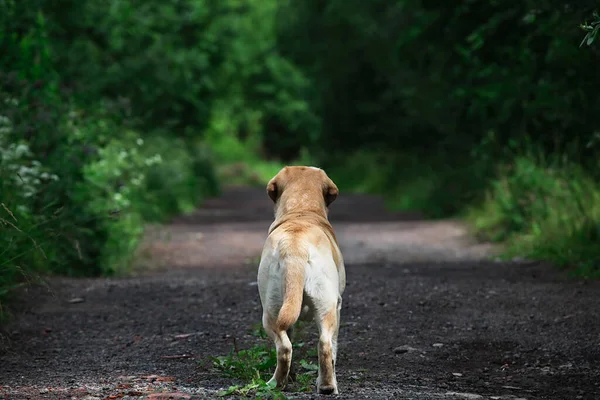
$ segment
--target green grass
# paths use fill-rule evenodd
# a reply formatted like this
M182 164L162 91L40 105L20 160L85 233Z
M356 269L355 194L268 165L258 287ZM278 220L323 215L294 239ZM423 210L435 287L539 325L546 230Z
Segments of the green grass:
M477 235L487 240L504 243L502 257L507 258L518 256L532 259L545 260L565 269L574 275L585 278L600 278L600 193L600 184L575 165L562 162L551 162L540 157L527 155L518 157L511 163L502 167L487 194L486 199L481 205L470 208L466 214L467 219L473 226Z
M30 283L43 283L38 276L29 268L23 267L18 260L25 255L29 260L34 259L42 263L48 258L42 246L43 246L48 238L43 238L46 233L43 228L30 223L15 212L8 208L4 203L0 203L0 228L4 235L4 247L0 252L0 324L10 319L11 313L3 302L18 289Z
M286 399L285 394L273 386L267 384L273 373L277 364L276 351L266 334L261 326L254 326L252 332L253 336L260 338L263 342L241 351L235 345L228 355L211 358L213 367L225 377L234 379L243 383L233 385L221 392L220 396L236 395L250 398L271 399ZM300 338L303 334L302 324L299 322L297 326L293 346L295 350L293 363L299 363L301 370L290 382L286 389L293 392L309 392L313 390L318 368L317 364L309 360L317 357L316 352L309 350L305 351L305 343Z

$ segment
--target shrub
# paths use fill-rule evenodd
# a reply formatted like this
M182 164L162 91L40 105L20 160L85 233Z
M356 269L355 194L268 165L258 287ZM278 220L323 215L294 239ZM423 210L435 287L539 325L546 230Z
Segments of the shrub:
M169 214L188 211L206 196L218 190L211 159L199 136L193 139L174 139L170 130L140 134L154 124L146 113L158 112L158 100L149 95L144 97L133 89L149 90L156 82L140 86L126 77L138 72L135 67L144 63L142 58L135 60L131 53L122 54L124 64L114 64L118 42L124 39L130 45L138 43L122 30L131 15L122 15L122 20L110 26L105 25L107 14L96 20L99 2L61 2L74 7L60 8L43 0L4 1L0 5L0 47L4 56L0 63L0 224L0 299L26 279L32 279L36 272L75 275L115 274L126 270L143 231L144 221L162 220ZM129 3L121 2L110 9L110 18ZM65 46L63 40L76 37L75 42ZM85 25L97 23L97 32ZM119 94L110 92L119 86L123 89ZM106 69L110 62L118 71Z
M144 189L138 201L141 212L145 220L159 222L163 221L166 216L193 211L202 199L218 193L219 189L213 164L212 152L202 143L189 146L189 141L156 134L145 138L142 153L152 157L160 156L161 162L150 166L147 172Z
M564 162L551 162L531 156L518 156L513 162L501 168L497 179L493 181L483 206L472 209L467 216L473 223L477 233L492 241L506 241L505 257L517 256L548 260L560 266L571 268L577 273L587 277L600 275L600 249L597 244L600 239L600 185L577 165Z

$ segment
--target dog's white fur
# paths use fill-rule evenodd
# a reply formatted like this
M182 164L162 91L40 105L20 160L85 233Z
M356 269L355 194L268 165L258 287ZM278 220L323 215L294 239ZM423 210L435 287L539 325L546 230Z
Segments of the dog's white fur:
M320 334L318 350L319 366L317 389L321 394L338 394L335 367L342 295L346 284L345 269L342 256L333 229L328 220L328 207L338 197L338 188L321 168L299 167L284 167L267 185L267 193L275 204L275 220L271 226L262 253L258 274L258 287L263 310L262 322L266 332L275 343L277 351L277 367L269 383L284 388L287 383L292 359L292 346L289 336L292 327L299 318L302 310L303 318L313 317L317 323Z

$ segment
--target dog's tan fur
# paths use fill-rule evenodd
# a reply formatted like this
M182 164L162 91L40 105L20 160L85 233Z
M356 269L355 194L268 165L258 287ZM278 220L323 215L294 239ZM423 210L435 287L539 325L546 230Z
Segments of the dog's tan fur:
M267 184L267 193L275 204L275 220L272 224L264 247L258 274L259 290L263 307L263 324L266 331L276 344L278 361L275 373L271 381L284 388L290 369L292 348L287 332L297 321L303 307L309 307L316 319L321 335L319 346L319 374L317 386L320 393L338 393L335 372L335 365L341 296L345 287L345 270L342 255L333 229L328 220L328 207L338 196L338 188L323 170L311 167L285 167Z

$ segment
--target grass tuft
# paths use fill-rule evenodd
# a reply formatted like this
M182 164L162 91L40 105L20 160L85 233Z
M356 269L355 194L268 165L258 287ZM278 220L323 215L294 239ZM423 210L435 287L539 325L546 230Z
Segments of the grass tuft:
M268 399L284 399L288 398L280 390L267 383L274 371L277 363L276 350L269 342L262 326L253 326L252 335L263 340L264 342L244 350L238 350L235 345L228 355L213 357L211 359L214 368L220 372L224 377L241 380L243 384L236 384L221 392L219 396L228 396L232 395L255 398ZM302 372L290 376L290 382L286 390L294 392L308 392L312 391L318 370L318 365L306 358L316 358L316 353L308 351L304 352L304 342L300 340L294 340L294 358L299 363Z

